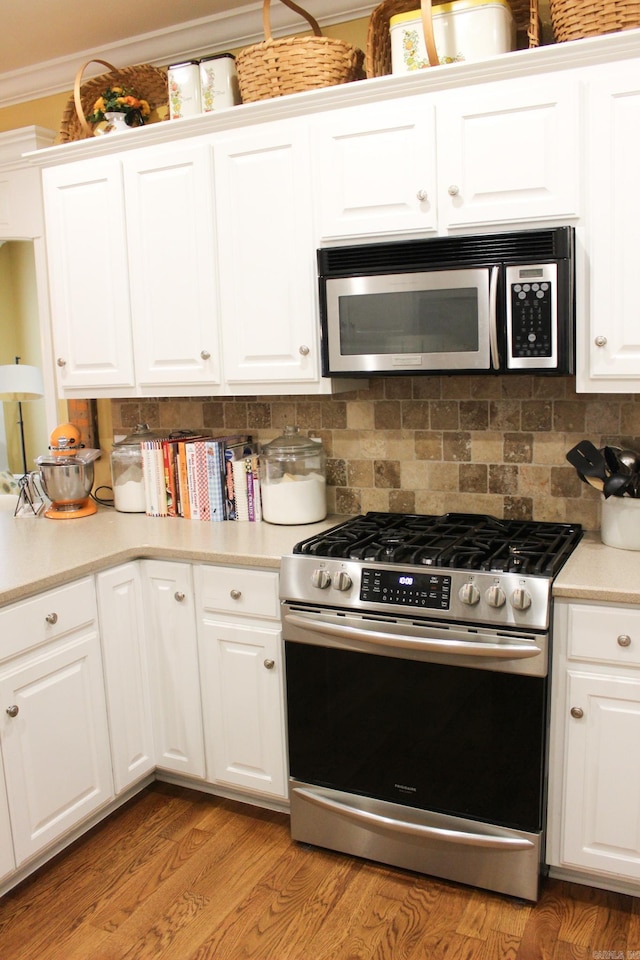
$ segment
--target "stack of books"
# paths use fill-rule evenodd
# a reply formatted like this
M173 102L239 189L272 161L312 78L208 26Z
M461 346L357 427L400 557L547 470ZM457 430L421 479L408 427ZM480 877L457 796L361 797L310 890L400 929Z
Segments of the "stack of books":
M262 517L260 492L259 463L256 447L249 434L220 437L195 436L141 441L146 507L146 515L157 517L169 516L216 522L226 520L258 521Z

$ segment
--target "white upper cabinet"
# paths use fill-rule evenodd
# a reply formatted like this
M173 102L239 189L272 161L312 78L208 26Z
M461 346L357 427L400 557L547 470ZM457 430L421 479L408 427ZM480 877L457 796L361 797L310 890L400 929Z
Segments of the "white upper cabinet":
M311 384L319 382L319 338L316 302L315 248L312 226L312 190L307 127L299 122L281 122L222 137L215 144L216 217L218 229L221 307L224 325L224 377L233 392L241 392L246 384L281 390L284 384Z
M440 229L470 228L476 225L536 224L540 221L575 218L579 212L581 163L579 86L574 76L560 73L556 76L529 78L477 85L469 89L453 91L437 100L437 134Z
M428 96L337 111L313 125L313 151L319 233L324 239L421 231L436 231L437 225L435 122L433 102Z
M160 151L137 151L123 158L136 381L140 386L218 384L220 377L215 237L212 210L212 158L209 143L185 147L173 145Z
M640 77L637 60L592 71L589 77L589 134L586 151L589 167L589 225L587 241L588 273L590 291L584 337L578 343L578 389L585 391L608 392L638 392L640 388L640 314L638 308L637 274L640 245L640 198L637 187L638 161L640 154Z
M85 162L80 161L43 170L46 225L46 233L54 349L59 387L62 391L89 388L133 388L134 372L130 312L128 251L127 247L125 213L122 197L122 167L117 155Z
M579 86L574 76L551 77L484 84L341 111L315 125L314 150L320 235L325 239L434 231L441 233L480 226L514 224L535 225L542 221L575 218L579 211L580 131Z

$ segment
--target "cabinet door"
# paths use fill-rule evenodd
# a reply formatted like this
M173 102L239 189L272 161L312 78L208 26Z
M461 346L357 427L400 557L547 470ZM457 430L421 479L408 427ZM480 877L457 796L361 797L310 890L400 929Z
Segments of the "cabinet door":
M580 174L584 161L579 140L579 89L576 80L559 75L555 77L517 80L506 83L490 83L450 92L437 102L437 134L440 230L477 225L528 222L574 217L578 214Z
M636 880L640 879L640 755L638 751L640 740L640 678L591 675L570 670L568 678L568 698L566 712L565 780L561 861L563 865L572 865Z
M640 146L640 81L636 63L632 66L608 67L606 71L596 75L589 88L589 134L587 155L589 159L589 200L591 215L588 241L588 253L592 268L589 275L591 290L589 328L578 343L584 350L583 377L579 373L580 389L639 392L640 386L640 326L638 322L637 267L637 252L640 247L640 198L636 184Z
M1 750L0 753L0 881L15 871L15 864L12 835L9 811L7 799L3 764Z
M265 129L225 136L215 144L216 221L218 226L221 306L224 329L224 379L230 386L317 382L319 378L319 332L316 317L316 268L311 216L312 199L309 166L309 144L305 126L293 123L272 123Z
M79 388L132 387L134 382L133 355L130 316L128 254L126 237L121 164L117 158L109 157L57 166L43 171L46 230L53 336L59 386L62 391Z
M136 378L140 386L218 384L220 378L216 266L212 196L212 167L211 148L207 143L177 147L164 145L161 149L138 151L123 158L134 338Z
M130 563L101 573L96 577L105 681L115 790L117 795L155 768L148 666L144 633L142 587L138 563Z
M53 643L7 663L0 672L0 733L16 859L18 866L63 835L113 798L113 790L99 638L94 626L77 636Z
M160 768L191 776L204 777L205 769L198 657L191 569L188 564L149 560L142 562L144 579L145 613L149 660L156 763Z
M313 147L315 192L317 199L317 218L321 236L326 239L418 231L435 231L437 227L435 129L433 100L426 96L396 102L364 106L336 112L329 120L322 120L315 125Z
M282 641L279 629L273 627L223 623L205 619L200 626L200 647L207 758L207 776L210 781L240 787L256 792L284 798L287 794L285 750Z

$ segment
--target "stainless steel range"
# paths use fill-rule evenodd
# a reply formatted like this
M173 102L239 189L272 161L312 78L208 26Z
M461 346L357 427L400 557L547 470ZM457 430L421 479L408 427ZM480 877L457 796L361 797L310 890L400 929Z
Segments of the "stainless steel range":
M292 837L297 840L531 900L537 899L543 855L552 580L582 537L580 525L501 520L472 514L404 515L372 512L349 520L297 544L280 568L286 658Z

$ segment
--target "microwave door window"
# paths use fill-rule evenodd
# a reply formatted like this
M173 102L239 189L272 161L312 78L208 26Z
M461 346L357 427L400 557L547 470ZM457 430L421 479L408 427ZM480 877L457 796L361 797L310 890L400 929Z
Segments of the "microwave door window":
M389 367L391 357L410 358L415 355L418 368L452 368L464 365L476 366L480 349L480 332L478 294L477 287L428 290L410 290L339 296L339 326L340 352L342 356L385 358L382 367Z

